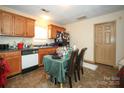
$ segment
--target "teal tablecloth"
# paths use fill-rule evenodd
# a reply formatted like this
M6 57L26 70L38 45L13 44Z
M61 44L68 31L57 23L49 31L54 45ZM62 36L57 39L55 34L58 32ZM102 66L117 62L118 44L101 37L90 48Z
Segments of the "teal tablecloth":
M67 70L65 70L67 66L69 58L66 57L61 59L54 59L53 60L52 55L47 55L43 57L43 61L45 72L47 72L47 73L55 78L56 78L57 81L61 83L65 82L65 71Z

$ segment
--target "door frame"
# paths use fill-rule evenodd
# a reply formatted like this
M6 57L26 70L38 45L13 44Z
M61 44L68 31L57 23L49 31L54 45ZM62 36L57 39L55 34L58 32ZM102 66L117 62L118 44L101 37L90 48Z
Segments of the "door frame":
M112 20L114 21L102 22L104 23L98 23L94 24L94 63L98 63L96 61L96 51L95 40L96 34L95 36L96 30L95 26L98 25L102 24L109 23L113 22L114 23L114 27L115 39L115 45L114 43L115 51L114 49L115 53L115 58L113 66L114 68L116 65L116 20Z

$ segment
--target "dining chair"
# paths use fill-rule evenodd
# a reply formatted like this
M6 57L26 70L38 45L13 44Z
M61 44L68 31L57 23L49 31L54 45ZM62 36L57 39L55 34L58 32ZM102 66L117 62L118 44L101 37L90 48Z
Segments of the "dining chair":
M75 65L78 53L79 49L78 49L74 51L72 51L70 59L68 62L67 76L68 76L70 88L72 88L72 78L74 74L75 80L77 82L76 74Z
M84 74L83 67L84 56L85 52L87 49L88 48L85 48L81 49L81 50L77 58L76 63L76 69L78 77L78 80L80 80L80 70L82 72L82 76Z

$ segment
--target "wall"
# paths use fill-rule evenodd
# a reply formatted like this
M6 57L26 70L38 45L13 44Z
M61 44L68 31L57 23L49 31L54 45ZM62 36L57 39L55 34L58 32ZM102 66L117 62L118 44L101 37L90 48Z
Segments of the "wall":
M12 9L2 6L0 6L0 9L10 12L21 15L27 17L32 18L36 20L35 22L35 26L39 26L44 28L47 29L49 23L50 25L52 23L53 24L57 24L50 21L45 20L40 17L35 17L24 13L16 10ZM31 43L29 44L34 43L33 41L35 40L32 38L28 38L18 37L14 37L0 36L0 44L3 43L9 43L11 46L14 42L15 41L17 43L23 41L28 44ZM54 42L54 40L48 39L47 40L43 40L42 39L41 44L44 43L49 43Z
M79 21L69 24L64 25L69 33L70 33L71 42L71 46L75 45L80 49L84 47L87 47L88 49L86 53L85 58L87 60L94 61L94 24L106 22L112 21L116 21L116 63L118 63L124 56L124 44L123 40L124 34L124 11L119 11L121 12L117 12L101 16L93 18L83 20Z

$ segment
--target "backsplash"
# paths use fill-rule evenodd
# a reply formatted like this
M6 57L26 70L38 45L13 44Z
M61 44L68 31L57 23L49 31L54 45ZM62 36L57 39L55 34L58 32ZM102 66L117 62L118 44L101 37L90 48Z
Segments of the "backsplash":
M16 37L12 37L0 36L0 44L8 44L12 45L16 42L17 43L21 42L25 42L27 44L31 44L33 42L33 38L28 38Z
M12 45L16 43L23 42L26 44L36 44L34 45L39 44L44 44L49 43L47 44L51 43L54 43L54 40L53 39L39 40L36 42L35 43L36 39L34 42L34 38L30 38L18 37L10 37L4 36L0 36L0 44L7 44Z

